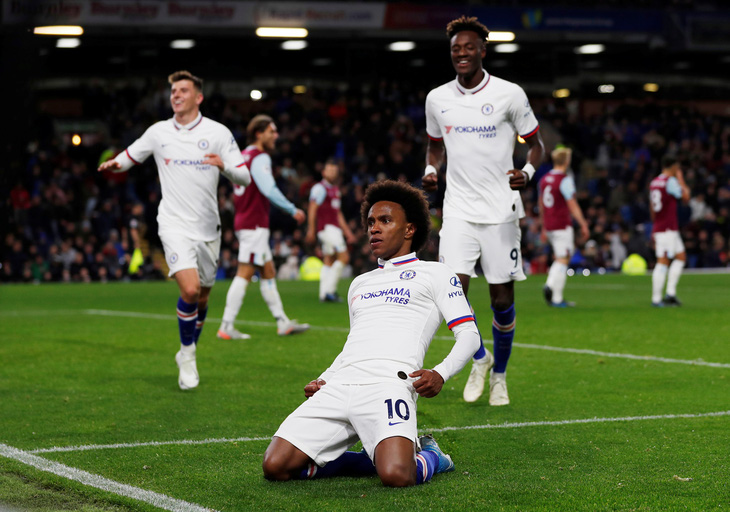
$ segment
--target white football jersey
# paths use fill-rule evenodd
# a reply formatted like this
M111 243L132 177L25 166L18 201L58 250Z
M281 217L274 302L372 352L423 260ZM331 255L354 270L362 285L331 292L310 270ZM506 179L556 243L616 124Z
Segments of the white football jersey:
M458 357L453 350L445 360L434 368L446 380L462 369L478 348L478 333L474 318L457 276L442 263L421 261L413 253L388 261L379 260L379 269L363 274L353 280L348 293L350 320L350 331L342 351L320 378L328 382L355 383L359 384L381 382L386 378L402 378L423 366L424 357L434 335L444 319L455 334L466 331L477 333L472 339L475 346L466 347Z
M472 89L464 89L456 79L433 90L427 95L426 104L427 135L433 140L443 140L447 155L446 187L443 211L443 217L454 217L474 223L495 224L510 222L525 215L519 192L510 189L507 172L514 168L513 153L517 134L524 138L533 135L539 127L526 95L520 86L489 74L484 70L485 76L479 85Z
M158 209L159 231L183 234L194 240L211 241L220 236L220 223L217 193L220 171L216 166L201 163L207 154L218 154L223 161L225 169L245 167L241 152L230 130L223 125L199 114L196 120L186 126L179 125L173 118L156 123L147 129L143 135L115 158L125 170L146 160L150 155L154 156L159 174L162 196Z

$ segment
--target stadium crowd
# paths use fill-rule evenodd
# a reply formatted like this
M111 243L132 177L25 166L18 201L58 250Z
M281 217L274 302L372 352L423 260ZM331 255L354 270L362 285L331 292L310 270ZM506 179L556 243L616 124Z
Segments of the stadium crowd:
M98 120L101 133L82 135L92 142L73 146L47 113L37 114L35 136L26 147L22 168L3 189L8 213L0 254L0 282L79 282L165 278L164 259L154 257L161 245L157 237L156 214L161 191L152 159L126 173L96 173L97 165L129 145L157 120L169 117L169 87L165 82L150 82L142 86L93 84L80 91L79 117ZM653 264L647 184L658 174L660 157L667 153L679 156L693 198L680 208L680 227L687 251L687 268L727 267L730 248L730 118L701 113L688 103L661 104L652 100L638 100L585 111L579 102L534 97L533 104L542 129L553 132L560 143L573 149L573 167L579 202L591 229L590 239L573 255L572 268L618 270L628 254L637 253ZM310 191L328 157L334 157L341 165L342 210L356 236L365 237L358 218L364 189L370 182L386 177L419 185L424 168L426 143L424 102L427 90L385 80L375 86L349 90L321 89L295 95L287 89L269 92L262 101L228 101L217 87L207 93L202 112L229 127L243 149L245 145L245 125L258 112L273 115L280 133L273 169L279 187L292 202L306 211ZM289 215L272 208L272 246L281 278L296 277L298 264L318 249L304 245L305 225L299 228ZM545 273L550 263L549 244L541 240L536 181L551 168L545 161L523 195L527 216L522 220L525 272ZM223 178L218 186L223 238L218 277L232 277L236 270L237 241L233 231L231 184ZM376 266L364 244L351 245L351 271L356 274ZM444 183L432 198L433 223L438 226ZM438 238L435 234L425 249L424 258L436 257Z

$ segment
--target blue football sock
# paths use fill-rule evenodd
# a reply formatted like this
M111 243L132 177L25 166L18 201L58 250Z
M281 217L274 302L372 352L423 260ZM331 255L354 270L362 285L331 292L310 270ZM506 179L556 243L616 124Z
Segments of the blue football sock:
M324 466L318 466L314 462L310 462L300 475L300 479L304 479L325 478L333 476L368 476L376 474L376 468L367 454L363 451L359 452L347 451L340 457L328 463Z
M423 450L416 455L417 473L417 485L422 484L429 481L437 471L439 464L439 458L437 454L431 451Z
M181 298L179 298L177 306L177 312L181 345L182 344L188 346L194 343L195 328L198 315L197 303L187 303Z
M493 368L493 372L498 373L504 373L510 356L514 337L516 321L516 315L514 303L505 311L498 311L492 308L494 313L492 330L494 341L494 351L495 363Z
M198 313L197 320L195 325L194 338L194 343L197 344L204 325L208 310L208 308L206 305L205 309L198 309Z

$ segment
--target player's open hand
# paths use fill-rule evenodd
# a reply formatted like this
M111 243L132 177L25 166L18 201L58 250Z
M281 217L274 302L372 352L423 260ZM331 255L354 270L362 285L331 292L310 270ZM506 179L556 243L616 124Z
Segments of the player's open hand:
M98 171L100 172L109 171L115 171L121 169L121 164L115 160L111 159L103 163L98 167Z
M412 384L419 395L425 398L430 398L436 396L442 389L444 381L441 375L437 371L426 369L420 369L409 374L409 377L418 379Z
M507 174L509 177L510 188L513 190L521 190L525 188L528 181L528 177L526 172L522 170L518 169L511 169Z
M306 398L309 398L315 394L320 388L326 384L325 380L320 379L316 379L307 384L304 389Z
M218 168L221 173L224 169L224 165L221 157L217 154L204 154L205 160L201 163L205 164L212 165Z
M438 181L437 174L432 173L427 175L423 176L422 181L422 187L425 191L430 192L435 192L438 188Z

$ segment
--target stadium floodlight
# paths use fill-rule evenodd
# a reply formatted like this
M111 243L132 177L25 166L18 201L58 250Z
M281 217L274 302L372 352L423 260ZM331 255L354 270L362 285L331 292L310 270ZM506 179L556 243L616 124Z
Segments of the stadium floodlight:
M556 89L552 94L554 98L566 98L570 96L571 92L568 88L563 88L559 89Z
M56 43L56 48L76 48L81 45L81 40L77 38L59 38Z
M655 83L645 83L643 87L643 90L647 92L657 92L659 89L659 85Z
M495 45L493 49L495 53L514 53L518 51L520 47L518 44L512 43L504 43Z
M506 31L490 31L488 37L488 42L510 42L515 40L515 33Z
M189 39L177 39L170 42L170 48L175 49L189 49L193 48L196 44L195 40Z
M602 94L609 94L614 92L616 87L612 84L603 84L598 86L598 92Z
M67 25L59 25L57 26L43 26L35 27L33 33L39 35L66 36L79 36L83 34L83 29L81 26Z
M389 44L388 46L388 50L396 52L402 52L411 51L416 48L416 43L412 41L397 41Z
M263 98L263 94L262 91L256 89L252 89L250 93L250 98L255 101L261 100Z
M292 51L301 50L307 48L308 42L304 40L288 40L281 43L281 48L284 50L294 50Z
M256 30L256 35L260 37L285 38L303 38L307 37L308 33L307 29L303 28L285 27L258 27Z
M574 51L577 54L586 55L599 54L605 51L605 45L601 44L587 44L575 48Z

